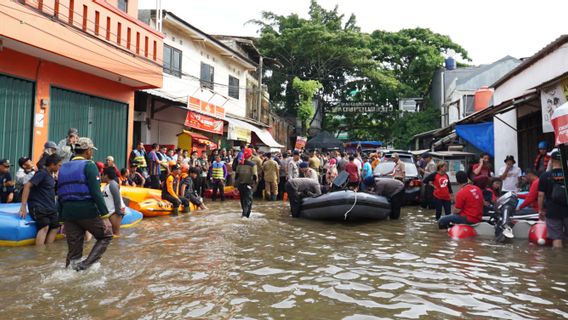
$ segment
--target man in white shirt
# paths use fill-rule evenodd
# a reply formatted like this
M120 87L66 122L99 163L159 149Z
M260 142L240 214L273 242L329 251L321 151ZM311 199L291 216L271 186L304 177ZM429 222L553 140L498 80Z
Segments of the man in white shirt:
M521 173L520 167L516 166L516 162L513 155L508 155L505 160L505 166L500 168L498 174L499 178L503 181L502 187L502 191L506 192L510 191L517 192L518 190L518 186L517 188L519 177Z
M289 161L287 167L287 180L289 180L300 177L299 176L299 164L301 163L300 159L300 155L298 151L294 151L292 160Z

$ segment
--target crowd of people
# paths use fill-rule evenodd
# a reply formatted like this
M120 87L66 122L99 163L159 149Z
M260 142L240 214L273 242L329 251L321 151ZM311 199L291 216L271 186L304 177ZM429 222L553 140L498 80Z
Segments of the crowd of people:
M202 199L206 189L212 189L212 201L225 201L225 186L235 186L239 191L243 217L250 217L253 199L257 197L272 201L288 198L292 217L299 217L302 198L315 196L340 188L369 192L387 197L391 203L391 219L398 219L404 200L405 164L395 152L388 159L379 151L367 154L332 151L326 152L298 150L274 153L262 152L252 144L229 150L214 150L209 153L167 148L154 143L148 151L143 143L139 143L129 156L127 168L119 169L111 155L107 156L104 163L92 161L96 148L90 138L80 137L77 129L69 129L68 136L57 144L51 141L45 142L43 154L35 166L29 157L20 157L15 179L10 175L11 162L6 159L0 160L0 203L21 202L20 214L23 219L29 214L35 220L38 231L35 244L40 245L53 242L60 227L60 221L65 221L65 232L69 249L66 265L78 270L84 270L100 259L113 237L120 237L120 226L126 207L120 193L120 186L145 187L161 189L163 199L172 203L174 216L183 205L183 212L189 212L190 202L201 209L207 209ZM480 222L484 213L491 209L503 192L518 192L523 184L528 185L528 193L518 196L525 201L518 209L521 214L538 213L547 223L549 237L558 248L568 236L568 213L559 150L549 152L547 146L541 143L533 166L522 173L513 156L508 156L495 174L488 154L482 154L477 162L466 171L455 173L459 191L454 195L447 171L449 166L443 161L435 163L431 154L425 152L416 164L425 185L432 189L432 202L440 229L459 223L474 224ZM97 240L87 258L81 261L84 240L91 235ZM393 161L395 165L390 173L383 175L374 174L377 167L383 161ZM101 181L106 185L100 189Z

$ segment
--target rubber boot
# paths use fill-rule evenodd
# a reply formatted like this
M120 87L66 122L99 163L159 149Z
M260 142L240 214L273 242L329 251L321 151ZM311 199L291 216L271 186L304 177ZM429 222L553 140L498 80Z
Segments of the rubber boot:
M182 213L183 213L185 214L190 212L190 205L187 205L186 207L185 205L182 211Z
M179 212L179 208L177 207L175 208L173 208L171 216L178 216Z
M79 271L85 270L98 261L99 261L106 250L112 239L112 237L108 238L104 238L97 240L91 251L86 259L82 261L75 265L74 270Z

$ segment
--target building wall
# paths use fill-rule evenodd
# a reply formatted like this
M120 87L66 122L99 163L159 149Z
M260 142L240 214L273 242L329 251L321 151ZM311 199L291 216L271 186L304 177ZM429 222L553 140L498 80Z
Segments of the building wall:
M43 127L34 127L32 142L32 158L37 162L43 151L43 144L47 141L49 132L50 92L51 85L124 103L129 105L128 138L128 146L132 146L132 126L134 98L134 88L57 64L5 48L0 53L0 73L36 82L34 114L44 116ZM49 101L45 109L41 109L41 100Z
M185 96L195 94L194 96L199 97L200 84L201 62L208 64L214 67L214 91L221 95L213 97L210 103L222 105L227 113L242 117L246 116L246 71L244 67L228 59L223 57L218 53L204 46L202 42L194 41L190 38L190 35L181 30L179 26L170 21L165 20L163 26L163 31L165 35L164 43L182 51L182 79L168 74L164 74L164 82L163 89L174 94L179 94L179 96ZM239 79L239 99L235 99L229 96L229 75Z
M519 159L517 139L517 110L515 109L502 114L495 115L493 122L494 124L494 148L495 156L494 158L495 170L498 170L504 164L504 160L507 155L513 155L515 159ZM497 116L500 120L496 119Z
M567 42L548 55L538 60L532 65L528 67L512 78L495 88L494 99L494 105L498 105L505 101L524 95L529 90L555 78L559 77L568 72L568 43Z

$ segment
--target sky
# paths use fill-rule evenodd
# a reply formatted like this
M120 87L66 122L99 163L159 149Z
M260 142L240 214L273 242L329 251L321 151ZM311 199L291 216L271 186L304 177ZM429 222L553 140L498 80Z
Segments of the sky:
M352 13L356 15L358 23L364 33L376 30L396 31L406 28L423 27L448 36L468 51L473 64L485 64L493 62L507 55L519 58L529 57L564 33L568 33L566 18L568 10L568 0L543 0L539 1L519 0L479 0L475 1L463 0L375 0L318 0L319 4L328 10L339 5L339 11L347 17ZM170 11L206 33L245 36L257 36L257 26L245 23L252 19L259 19L262 11L269 11L283 15L294 13L307 17L310 0L210 0L206 1L184 0L162 0L163 9ZM139 0L139 7L143 9L156 8L156 0Z

